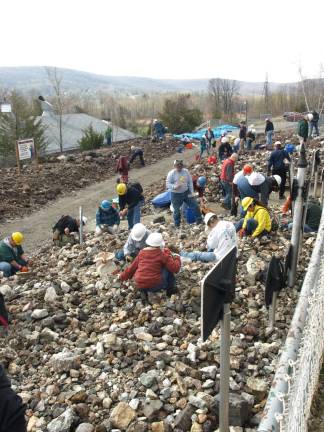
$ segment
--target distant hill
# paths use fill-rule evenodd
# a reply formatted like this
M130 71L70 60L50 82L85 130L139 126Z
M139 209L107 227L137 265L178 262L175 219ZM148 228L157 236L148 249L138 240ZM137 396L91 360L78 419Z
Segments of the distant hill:
M76 70L59 68L58 70L63 79L62 83L65 91L69 93L83 93L93 94L99 91L105 91L114 94L127 94L132 95L146 93L187 92L206 92L209 79L156 79L141 77L113 76L105 76ZM0 88L11 89L16 89L26 93L50 95L53 92L44 67L0 67ZM240 94L245 95L262 95L263 83L259 82L239 82L240 86ZM281 85L277 83L270 83L270 89L275 90Z

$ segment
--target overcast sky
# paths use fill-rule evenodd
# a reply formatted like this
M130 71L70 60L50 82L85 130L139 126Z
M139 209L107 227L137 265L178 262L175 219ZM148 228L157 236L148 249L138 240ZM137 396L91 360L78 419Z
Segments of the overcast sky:
M324 0L312 0L308 2L299 0L225 0L0 0L1 30L0 66L53 66L64 67L108 75L123 75L159 78L201 78L220 77L251 81L263 81L268 71L269 81L286 82L299 80L298 65L302 65L304 75L308 77L318 77L320 73L320 63L324 62L323 37Z

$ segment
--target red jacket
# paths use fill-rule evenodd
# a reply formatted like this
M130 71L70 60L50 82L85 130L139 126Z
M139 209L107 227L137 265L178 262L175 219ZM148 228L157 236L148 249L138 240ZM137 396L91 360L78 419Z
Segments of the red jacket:
M121 174L126 174L126 176L129 170L128 159L128 157L126 156L121 156L118 161L117 164L116 168L116 172L120 173Z
M164 267L168 270L173 273L179 272L181 265L180 256L172 256L172 255L169 249L165 249L161 250L160 248L148 249L147 248L140 251L138 255L129 267L128 267L121 273L120 278L123 281L130 279L135 275L134 277L137 288L141 289L150 288L160 284L162 281L162 270Z
M227 182L232 183L234 176L234 162L232 159L228 158L223 163L221 168L221 172L220 179Z

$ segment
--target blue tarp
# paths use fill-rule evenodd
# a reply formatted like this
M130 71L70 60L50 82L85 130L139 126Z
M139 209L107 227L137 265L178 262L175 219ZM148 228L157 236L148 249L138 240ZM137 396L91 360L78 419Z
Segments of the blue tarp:
M215 138L219 138L224 132L228 133L238 129L240 128L230 125L228 125L224 124L226 125L221 125L217 127L212 129L214 133ZM195 139L200 140L203 135L207 132L207 129L202 129L196 132L190 133L176 134L172 136L177 139L181 139L184 135L190 138L191 139Z
M167 191L162 193L158 195L152 200L152 204L158 207L162 208L170 205L171 203L171 191L169 190Z

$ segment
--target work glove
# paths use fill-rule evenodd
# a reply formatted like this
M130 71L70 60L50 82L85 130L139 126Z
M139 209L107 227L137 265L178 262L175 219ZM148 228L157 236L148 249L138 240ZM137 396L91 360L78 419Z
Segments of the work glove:
M29 267L23 266L22 266L20 270L20 272L24 272L24 273L29 271L28 268Z
M239 230L239 237L242 238L246 235L246 233L245 228L244 230L243 228Z
M132 262L133 260L133 258L129 255L128 254L125 258L127 262Z

